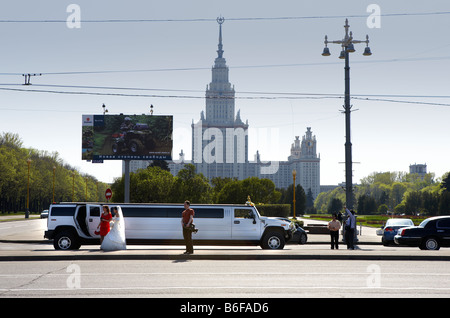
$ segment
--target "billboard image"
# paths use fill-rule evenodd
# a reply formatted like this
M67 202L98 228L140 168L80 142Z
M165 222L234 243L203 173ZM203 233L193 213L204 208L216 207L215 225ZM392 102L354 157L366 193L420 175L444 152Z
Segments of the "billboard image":
M172 160L172 148L173 116L137 115L82 115L82 160Z

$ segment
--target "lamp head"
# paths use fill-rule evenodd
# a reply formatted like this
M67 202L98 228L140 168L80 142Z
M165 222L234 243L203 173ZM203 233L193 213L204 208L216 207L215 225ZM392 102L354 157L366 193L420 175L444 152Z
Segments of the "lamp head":
M353 43L351 43L347 46L347 51L350 53L356 52L355 51Z
M331 55L328 47L325 47L323 51L322 56L330 56Z
M365 56L369 56L372 55L370 48L367 46L364 51L363 55Z

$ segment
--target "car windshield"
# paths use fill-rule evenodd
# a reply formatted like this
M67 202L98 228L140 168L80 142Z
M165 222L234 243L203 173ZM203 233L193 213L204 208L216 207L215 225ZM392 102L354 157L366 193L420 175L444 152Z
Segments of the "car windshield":
M425 219L425 220L421 222L419 226L421 227L425 227L429 221L431 219Z
M386 224L386 226L413 226L414 224L411 219L389 219Z

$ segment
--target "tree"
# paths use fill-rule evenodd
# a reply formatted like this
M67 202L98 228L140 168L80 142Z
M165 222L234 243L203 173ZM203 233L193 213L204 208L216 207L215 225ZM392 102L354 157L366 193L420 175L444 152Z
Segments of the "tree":
M219 195L222 190L227 184L232 182L237 181L237 178L222 177L215 177L211 179L211 184L213 188L213 202L219 202Z
M242 183L242 191L248 195L250 195L253 202L258 203L266 203L266 204L278 202L281 196L281 193L275 189L275 183L269 179L262 179L255 177L251 177L241 181Z
M342 201L336 198L333 198L330 203L328 207L328 213L331 214L337 214L341 211L342 211L344 205Z
M306 195L306 209L313 208L314 206L314 199L313 194L311 188L309 188Z
M445 191L446 191L450 192L450 172L446 172L448 173L444 174L441 184L441 188Z
M242 204L246 202L249 195L254 203L265 203L263 204L277 203L281 197L281 193L275 189L275 184L270 179L260 179L256 177L252 177L242 180L229 180L221 189L217 196L217 203L223 203Z
M57 152L42 151L30 148L22 148L22 142L17 134L3 133L0 137L0 209L2 213L11 212L25 211L27 207L27 187L29 183L29 211L38 212L49 207L53 200L56 202L69 201L86 201L86 183L87 185L88 201L100 201L104 198L100 195L106 189L107 185L88 175L82 176L60 158ZM28 163L30 168L28 173Z
M170 194L175 181L174 178L170 172L159 167L149 167L146 169L142 169L137 172L133 178L135 182L135 191L133 194L133 202L171 202L172 200Z
M306 203L306 197L305 192L303 188L299 183L296 187L295 195L296 199L296 208L295 215L297 216L302 215L305 213ZM280 200L280 203L285 204L290 204L291 206L291 215L293 215L293 184L291 184L286 190L284 196L282 200Z
M450 215L450 191L445 191L441 194L439 202L439 209L438 211L439 215Z
M418 191L412 191L407 193L406 197L405 206L406 213L407 213L411 215L415 215L420 211L421 203L421 199L420 192Z
M196 174L196 167L192 164L186 164L184 169L180 170L175 180L174 185L172 189L172 196L173 202L178 202L182 203L186 200L196 203L212 203L212 189L209 183L207 178L202 174Z
M218 194L216 203L220 203L237 204L246 202L246 201L248 194L246 194L244 190L243 192L242 182L238 180L232 180L234 181L227 182L222 188Z
M358 213L363 214L372 214L377 211L377 205L375 199L371 196L367 195L363 195L359 196L357 202L357 209Z

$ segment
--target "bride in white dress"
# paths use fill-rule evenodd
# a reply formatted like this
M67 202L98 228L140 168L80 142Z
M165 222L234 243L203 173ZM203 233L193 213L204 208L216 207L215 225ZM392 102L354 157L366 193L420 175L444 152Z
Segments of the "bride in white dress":
M101 249L105 251L124 250L126 249L125 226L125 224L121 208L122 207L118 206L112 208L115 209L115 214L112 220L111 225L111 229L109 233L105 236L103 241L101 245Z

